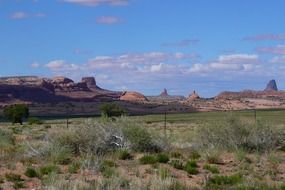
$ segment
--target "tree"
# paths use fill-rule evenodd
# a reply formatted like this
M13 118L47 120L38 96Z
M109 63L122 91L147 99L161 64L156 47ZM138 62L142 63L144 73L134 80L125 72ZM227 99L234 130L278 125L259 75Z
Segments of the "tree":
M114 117L121 116L127 113L126 112L126 111L118 105L114 103L105 103L100 106L101 114L102 116L107 117Z
M22 126L23 119L29 117L29 110L27 106L28 105L17 104L15 105L6 106L4 109L4 114L5 118L6 118L14 124L15 123L20 123Z

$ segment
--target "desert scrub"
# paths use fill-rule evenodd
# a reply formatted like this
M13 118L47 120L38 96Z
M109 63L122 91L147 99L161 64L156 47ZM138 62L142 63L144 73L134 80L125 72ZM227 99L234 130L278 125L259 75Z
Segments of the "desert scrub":
M163 179L165 179L171 177L171 172L168 168L160 167L160 169L159 167L157 172L159 176Z
M184 164L183 160L179 159L174 159L170 160L170 165L172 166L176 169L183 170L184 166Z
M203 170L204 169L214 174L218 174L219 172L219 170L217 166L213 165L211 165L207 164L203 166Z
M68 167L68 171L69 173L73 173L73 174L78 172L78 171L81 167L81 162L79 161L75 161L71 163Z
M25 175L28 177L32 178L39 177L39 175L36 169L32 167L28 167L25 172Z
M281 144L284 141L285 135L283 131L275 126L271 126L265 123L259 123L261 122L253 123L247 122L236 117L230 116L227 120L217 123L206 124L196 129L196 138L195 143L199 146L205 148L213 148L226 150L233 151L240 149L245 150L249 152L264 152L273 150Z
M189 174L195 175L199 173L198 169L197 169L198 167L197 162L194 160L189 160L185 165L184 170Z
M173 181L168 188L168 190L190 190L190 189L186 187L186 186L177 181Z
M170 159L169 160L169 156L165 153L159 153L155 156L157 157L157 161L160 163L168 163Z
M8 173L6 174L5 175L6 180L13 183L13 187L16 189L23 188L25 187L25 183L23 179L20 177L22 176L14 173Z
M220 150L214 149L210 149L212 150L208 150L206 151L204 156L205 156L206 161L210 164L222 164L223 162L220 156L222 152Z
M0 129L0 150L6 150L12 147L13 147L14 143L14 139L12 134L4 130Z
M221 175L216 175L211 177L207 180L206 185L207 189L211 190L214 189L218 189L216 190L223 189L228 189L232 186L236 185L242 182L242 176L238 174L236 174L234 175L227 176Z
M189 158L193 160L199 160L197 159L201 158L201 156L197 150L192 150L190 153Z
M103 160L101 164L100 163L100 167L99 169L101 173L104 177L109 178L113 176L113 174L114 176L116 171L115 170L116 165L113 161L109 160Z
M183 156L181 152L177 150L173 151L170 153L170 155L173 159L174 158L183 158Z
M133 157L130 152L126 149L119 149L116 153L119 159L122 160L129 160L133 159Z
M58 173L60 172L60 168L58 166L50 164L51 165L46 165L39 168L40 174L43 175L48 175L52 173Z
M70 148L69 147L60 145L59 143L53 142L54 143L49 143L48 146L43 149L42 154L44 158L48 160L53 162L55 164L60 164L65 165L70 163L72 156L72 152Z
M144 152L158 152L162 149L154 139L154 138L152 135L146 128L135 125L129 125L124 127L123 128L123 134L124 136L130 143L131 148L135 151Z
M115 149L124 148L125 146L125 142L122 135L121 128L114 123L110 122L108 123L104 123L92 122L91 120L87 120L85 123L79 126L71 126L67 129L55 130L50 133L51 139L52 137L53 142L57 143L62 146L70 148L73 154L77 155L81 155L87 153L97 154L101 155L111 151Z
M146 155L142 156L139 160L141 164L154 164L158 162L156 156L154 155Z

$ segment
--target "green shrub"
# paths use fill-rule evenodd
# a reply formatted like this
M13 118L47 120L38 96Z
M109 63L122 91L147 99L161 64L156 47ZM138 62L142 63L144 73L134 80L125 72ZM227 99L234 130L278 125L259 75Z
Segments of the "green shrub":
M118 105L114 103L105 103L100 106L101 115L104 117L114 117L121 116L127 113L126 112L126 111Z
M149 152L157 152L161 151L161 149L154 141L151 134L147 130L146 128L134 125L132 126L128 126L123 128L123 133L125 138L131 143L131 147L134 151Z
M189 174L195 175L199 173L199 171L197 169L198 166L195 160L189 160L188 162L187 160L186 166L185 164L184 170Z
M25 186L24 180L20 177L22 176L17 174L11 173L6 173L5 176L6 180L13 183L13 186L15 189L24 188Z
M44 175L48 175L52 173L59 173L60 170L58 166L54 165L47 165L40 167L40 169L39 169L41 174Z
M169 161L169 156L167 154L163 153L159 153L158 155L157 153L157 161L160 163L168 163Z
M29 117L28 120L28 124L30 125L34 125L35 124L39 125L43 124L43 121L38 118L34 117Z
M184 168L184 164L183 160L179 159L174 159L170 161L170 165L171 165L176 169L183 170Z
M196 168L195 168L188 166L189 167L185 167L184 169L188 174L195 175L199 173L198 169Z
M22 125L23 120L24 118L28 118L29 114L29 110L27 106L26 105L16 104L17 105L13 105L7 106L5 107L3 112L6 119L7 119L13 123L20 123Z
M242 176L237 174L229 176L217 175L210 177L206 183L206 186L210 189L227 189L224 187L228 186L232 186L237 184L241 182L242 182Z
M163 179L163 180L168 178L171 177L171 171L169 169L165 168L159 168L158 171L158 173L161 179Z
M219 172L219 170L217 166L207 164L205 165L204 165L203 169L207 170L214 174L218 174Z
M37 170L31 167L28 167L25 172L25 174L27 177L34 178L39 176L37 171L35 171Z
M109 160L105 160L101 163L100 167L100 171L104 177L108 178L112 177L115 173L115 169L114 168L116 165L113 161Z
M186 186L175 180L176 181L173 181L167 190L188 190L188 188Z
M194 160L191 160L187 161L187 162L185 166L187 167L190 167L197 168L198 166L196 161Z
M14 139L12 134L8 132L1 129L0 130L0 149L4 150L13 147L14 143Z
M157 159L156 156L152 155L145 155L139 159L140 163L143 164L153 164L157 163Z
M124 149L121 149L117 151L118 158L121 160L129 160L133 159L133 157L128 150Z
M78 161L74 161L76 162L72 162L69 166L68 169L69 173L77 173L81 166L81 163Z

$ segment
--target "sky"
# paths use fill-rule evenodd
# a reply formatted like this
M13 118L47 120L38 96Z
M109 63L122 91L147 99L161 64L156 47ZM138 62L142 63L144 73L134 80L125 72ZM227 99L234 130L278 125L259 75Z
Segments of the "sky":
M276 79L279 89L285 89L285 26L283 21L285 17L285 0L279 0L151 0L0 0L0 76L18 76L35 75L43 77L66 76L77 82L84 76L94 76L99 86L106 89L117 90L137 91L147 95L158 95L165 87L171 95L183 95L188 96L194 89L202 97L212 97L223 91L238 91L248 89L263 90L267 82L272 79Z

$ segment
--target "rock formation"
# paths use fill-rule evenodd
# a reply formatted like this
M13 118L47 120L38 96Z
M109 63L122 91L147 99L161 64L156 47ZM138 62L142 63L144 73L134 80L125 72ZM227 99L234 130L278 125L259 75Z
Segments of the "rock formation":
M82 81L77 83L70 79L65 77L55 77L51 79L47 78L42 78L34 76L20 76L18 77L4 77L0 78L0 103L11 102L15 101L32 102L50 102L73 101L83 101L118 100L123 92L117 92L105 90L98 87L94 77L86 77L82 79Z
M264 91L278 91L277 85L275 80L270 80L266 87Z
M96 88L97 86L96 85L96 81L94 77L83 77L82 80L83 83L86 83L88 88Z
M217 97L216 95L215 99L234 99L253 98L268 98L272 97L284 99L285 97L285 92L283 91L278 91L277 85L275 80L271 80L267 85L264 91L245 90L240 92L231 92L227 91L220 93Z
M148 101L146 97L142 94L137 92L124 92L120 98L120 100L134 102L143 102Z
M166 97L164 96L169 96L169 95L166 88L164 88L163 92L158 96Z
M193 101L197 99L200 99L200 96L195 92L197 91L193 91L191 95L189 95L189 98L188 96L187 101Z

